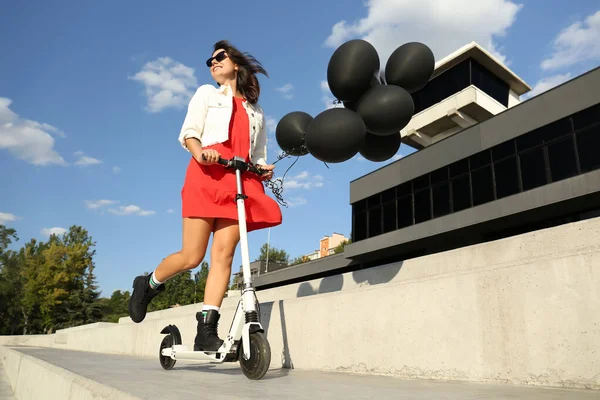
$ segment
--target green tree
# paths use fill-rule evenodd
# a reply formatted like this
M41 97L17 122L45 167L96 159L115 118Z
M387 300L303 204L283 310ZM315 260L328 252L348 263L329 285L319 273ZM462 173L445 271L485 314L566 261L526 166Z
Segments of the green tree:
M194 274L195 288L194 299L194 303L204 302L205 289L209 271L209 265L206 261L202 261L200 271L198 271Z
M334 248L334 254L342 253L344 251L345 245L351 243L351 240L346 240L344 241Z
M23 280L20 269L21 266L18 252L7 249L11 244L19 240L15 229L6 227L0 224L0 334L14 335L23 329L21 301L23 286Z
M285 250L281 250L274 247L269 247L268 243L264 243L260 250L260 254L257 260L267 260L267 253L269 262L274 261L272 262L289 263L289 254Z

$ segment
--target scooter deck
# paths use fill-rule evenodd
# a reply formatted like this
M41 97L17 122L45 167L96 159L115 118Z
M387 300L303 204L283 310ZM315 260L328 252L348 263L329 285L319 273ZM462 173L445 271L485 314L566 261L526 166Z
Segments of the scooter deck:
M224 362L237 357L236 353L231 351L227 352L211 351L198 351L190 350L184 345L176 345L172 347L162 349L161 355L170 357L176 360L204 360L219 363Z

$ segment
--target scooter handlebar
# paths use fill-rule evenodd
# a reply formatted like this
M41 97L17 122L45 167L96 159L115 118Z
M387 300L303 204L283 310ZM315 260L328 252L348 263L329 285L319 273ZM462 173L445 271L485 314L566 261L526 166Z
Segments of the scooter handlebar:
M227 168L239 169L243 171L244 170L252 172L258 175L261 175L267 172L249 163L247 163L238 158L226 159L219 157L217 163L222 165ZM207 159L203 153L202 157L203 161Z

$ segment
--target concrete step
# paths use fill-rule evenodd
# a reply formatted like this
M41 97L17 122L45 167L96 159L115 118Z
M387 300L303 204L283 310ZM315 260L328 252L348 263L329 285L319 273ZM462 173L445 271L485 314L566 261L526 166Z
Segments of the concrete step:
M17 400L72 399L175 399L180 400L204 398L219 399L330 399L334 398L355 399L383 398L388 399L443 399L450 400L491 399L579 400L598 399L600 392L596 391L470 383L401 379L392 377L289 369L271 369L261 381L250 381L244 376L237 363L219 365L180 360L172 370L166 371L161 368L157 357L138 357L46 348L18 347L0 347L0 354L10 380L17 382Z

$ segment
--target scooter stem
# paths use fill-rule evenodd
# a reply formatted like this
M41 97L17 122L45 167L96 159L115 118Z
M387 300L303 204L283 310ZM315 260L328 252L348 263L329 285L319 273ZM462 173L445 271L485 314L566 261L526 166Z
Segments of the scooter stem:
M244 194L242 182L242 174L240 170L236 168L237 195L236 198L239 226L242 263L243 281L243 289L242 293L244 305L244 311L247 313L252 311L256 311L254 295L252 284L249 256L249 251L247 235L246 213L244 200L248 197Z

